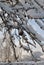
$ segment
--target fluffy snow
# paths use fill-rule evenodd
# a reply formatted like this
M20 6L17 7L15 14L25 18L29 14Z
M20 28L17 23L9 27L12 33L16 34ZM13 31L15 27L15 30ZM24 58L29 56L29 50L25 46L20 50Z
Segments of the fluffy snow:
M28 22L34 29L37 33L39 33L44 39L44 29L43 31L35 21L34 19L29 19Z

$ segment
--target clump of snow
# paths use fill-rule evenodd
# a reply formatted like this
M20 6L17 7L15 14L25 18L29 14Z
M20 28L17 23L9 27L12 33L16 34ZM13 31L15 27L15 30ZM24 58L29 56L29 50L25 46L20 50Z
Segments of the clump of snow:
M6 12L4 16L7 17L8 15Z
M3 45L3 47L6 47L6 42L4 40Z
M1 16L0 19L0 24L4 23L3 22Z
M2 12L2 9L0 7L0 12Z

